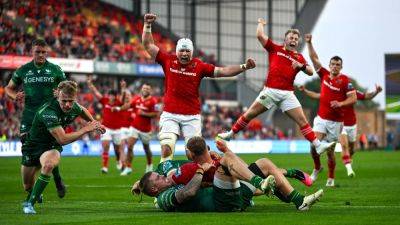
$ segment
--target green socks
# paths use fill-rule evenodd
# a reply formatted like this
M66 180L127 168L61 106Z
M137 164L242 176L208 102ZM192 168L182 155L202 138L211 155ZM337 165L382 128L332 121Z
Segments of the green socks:
M54 180L56 184L60 182L61 180L61 176L59 172L59 167L57 166L53 168L52 172Z
M36 201L38 197L42 194L45 188L49 182L50 180L50 176L42 174L40 174L40 175L36 181L33 188L32 192L28 201L33 205Z
M290 202L292 202L296 205L296 209L297 208L301 206L303 202L304 196L299 193L298 191L294 190L289 194L288 199L290 199Z
M287 172L285 176L286 177L292 178L295 177L296 173L296 169L287 169Z
M260 176L254 175L256 176L253 176L250 180L250 184L251 184L257 188L261 190L261 184L263 180Z

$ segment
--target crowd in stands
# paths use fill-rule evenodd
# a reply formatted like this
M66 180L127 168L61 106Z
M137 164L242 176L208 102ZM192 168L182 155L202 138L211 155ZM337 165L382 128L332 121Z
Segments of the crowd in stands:
M31 43L36 37L44 38L51 48L50 57L92 59L101 61L153 63L141 43L141 36L143 24L140 18L134 18L132 14L117 7L99 1L85 0L23 0L19 1L6 1L1 9L0 26L0 54L30 56ZM169 38L153 31L153 38L160 48L172 54L175 50L175 42ZM216 64L215 55L207 55L199 49L195 55L205 61Z
M35 0L24 0L20 1L9 1L3 5L0 21L0 54L21 55L29 55L30 48L30 44L35 38L40 37L45 39L51 48L50 57L94 59L104 61L109 61L130 62L134 61L144 63L149 62L149 57L141 43L141 33L143 25L141 20L135 18L127 12L117 7L97 1L85 0L49 0L45 1ZM175 49L175 44L172 40L157 33L153 32L153 37L157 44L163 49L172 53Z

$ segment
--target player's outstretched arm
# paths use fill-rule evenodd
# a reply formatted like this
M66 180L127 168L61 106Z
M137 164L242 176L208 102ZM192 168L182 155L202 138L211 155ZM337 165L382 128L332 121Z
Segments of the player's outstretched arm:
M372 99L378 94L382 91L382 87L380 85L376 84L375 86L375 90L374 91L365 93L365 100L370 100Z
M309 97L314 99L318 99L316 100L320 99L320 93L319 93L309 90L302 85L303 86L299 86L298 89L298 90L303 92Z
M265 46L267 42L269 37L265 34L264 29L265 24L266 26L266 20L262 18L259 18L258 21L258 23L256 31L256 36L258 40L262 46L263 47Z
M310 57L313 64L315 70L318 71L322 66L318 56L313 46L312 41L312 35L310 34L306 34L304 38L307 44L308 51L309 53L309 57Z
M138 114L144 117L153 118L157 116L158 114L158 112L146 112L142 110L140 110L139 109Z
M130 108L131 108L131 94L129 90L128 90L126 86L126 83L123 79L120 83L121 93L123 104L121 106L113 107L112 107L111 111L115 112L116 111L126 110Z
M89 88L94 94L97 99L99 99L103 98L103 95L99 92L95 86L92 81L92 77L90 76L88 76L87 80L87 84Z
M214 77L231 77L236 76L241 73L247 70L252 69L256 67L255 61L252 59L250 58L246 60L246 63L239 65L233 65L222 67L216 67L214 71Z
M105 128L97 121L91 121L84 127L75 132L69 133L65 133L65 130L60 126L58 126L50 130L51 135L56 139L59 144L64 145L71 143L77 140L83 136L85 134L95 130L99 131L103 134L105 132Z
M203 177L204 172L205 172L212 167L212 165L208 163L204 163L197 169L195 174L193 177L185 187L177 191L175 194L176 199L178 203L182 203L188 200L196 195L197 191L201 188L201 184Z
M144 19L144 25L142 35L142 44L144 45L145 49L149 54L153 60L155 59L158 53L159 49L159 47L155 45L152 35L152 33L151 28L153 23L156 19L156 15L154 14L145 14Z

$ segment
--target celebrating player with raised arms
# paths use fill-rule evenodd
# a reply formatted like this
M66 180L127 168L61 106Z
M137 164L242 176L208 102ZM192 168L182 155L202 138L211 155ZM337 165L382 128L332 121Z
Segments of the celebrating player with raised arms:
M218 134L218 137L229 141L235 134L244 129L251 120L274 106L278 107L287 115L299 125L301 132L305 138L309 141L316 147L318 154L322 153L334 144L321 142L314 133L305 116L302 107L293 92L294 88L293 83L298 72L302 71L308 75L312 75L313 71L304 58L297 50L300 39L300 32L296 29L290 29L285 33L285 37L283 45L275 44L264 32L264 27L267 22L263 19L259 17L256 35L262 47L268 51L269 65L269 70L265 81L264 88L248 110L235 122L230 131L224 133Z
M182 38L177 42L176 51L176 55L170 54L159 48L154 42L151 31L152 24L156 19L156 15L147 13L144 17L144 25L142 37L142 42L146 50L153 59L162 66L165 75L164 88L164 106L163 111L160 117L159 128L160 126L159 137L161 145L161 162L173 157L174 150L176 141L181 131L186 142L191 137L201 135L201 120L200 111L199 88L201 80L206 77L214 78L235 76L247 70L255 67L255 62L251 59L247 59L245 63L241 65L234 65L222 67L218 67L204 62L197 58L193 58L194 48L192 41L187 38Z

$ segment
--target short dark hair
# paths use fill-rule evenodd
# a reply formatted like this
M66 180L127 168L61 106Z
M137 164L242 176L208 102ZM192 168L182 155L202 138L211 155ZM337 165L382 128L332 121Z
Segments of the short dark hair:
M49 45L47 43L44 39L42 39L38 38L40 39L35 39L32 43L32 47L35 46L45 47Z
M146 172L142 177L139 182L139 188L144 194L152 197L156 195L151 191L151 186L152 188L153 184L149 179L152 173L153 172Z
M199 136L195 136L191 138L188 141L186 146L188 150L194 154L195 156L199 156L203 154L206 150L207 152L207 145L204 139L205 138L203 138Z
M343 66L343 61L341 57L337 56L333 56L330 60L330 61L335 60L336 61L340 61Z
M144 82L142 85L142 86L145 85L152 87L152 84L148 82Z

